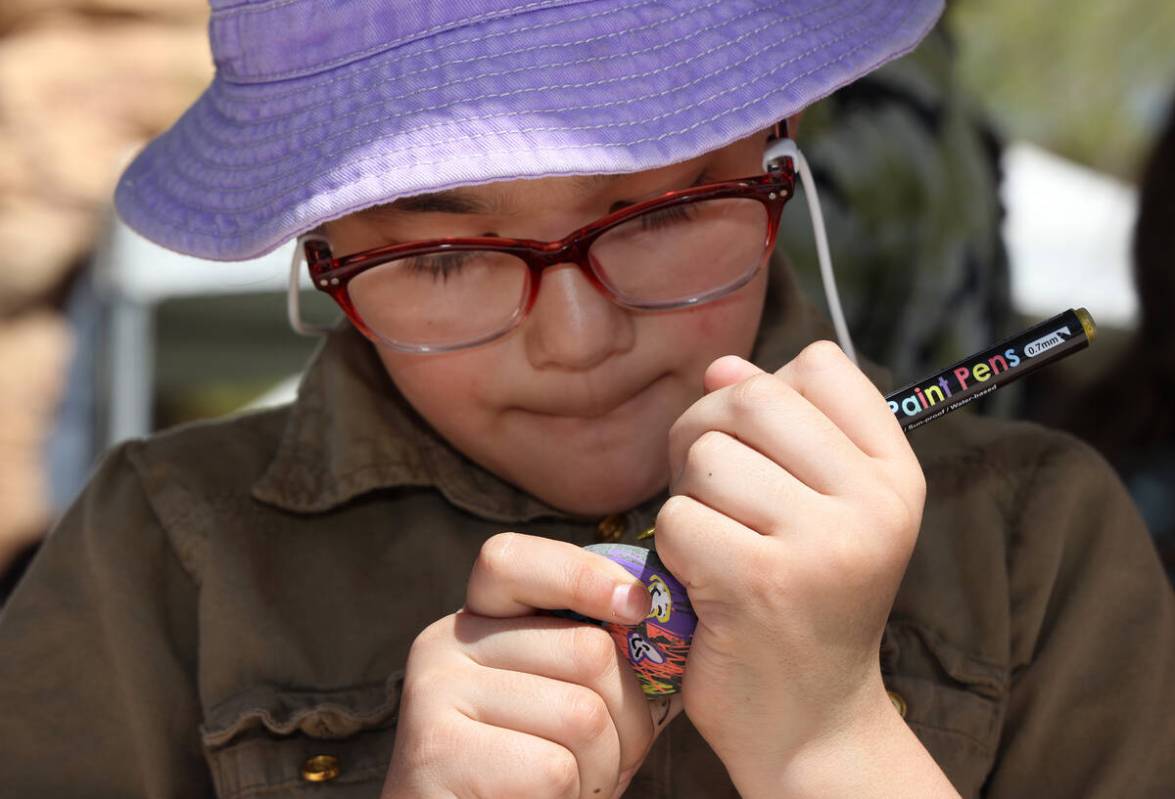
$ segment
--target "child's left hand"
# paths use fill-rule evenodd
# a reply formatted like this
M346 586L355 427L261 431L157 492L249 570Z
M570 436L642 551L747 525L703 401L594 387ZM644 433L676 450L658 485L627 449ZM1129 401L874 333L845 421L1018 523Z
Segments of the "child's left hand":
M818 341L772 376L736 357L719 358L705 373L706 394L679 418L670 433L671 494L656 520L656 548L665 565L686 587L699 621L692 643L682 691L686 713L729 770L739 790L784 784L789 766L808 753L807 763L830 751L850 751L881 734L894 714L879 673L879 646L885 622L918 534L925 493L924 476L907 440L879 392L835 344Z

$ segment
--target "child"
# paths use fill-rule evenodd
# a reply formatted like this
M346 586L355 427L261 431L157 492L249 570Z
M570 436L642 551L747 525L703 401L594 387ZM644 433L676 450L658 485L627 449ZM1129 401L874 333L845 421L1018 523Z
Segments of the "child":
M1175 610L1150 544L1121 488L1087 447L1039 428L951 416L905 439L872 382L835 346L798 297L782 260L766 265L798 157L776 139L804 106L913 46L942 10L937 2L577 2L430 4L385 1L320 7L308 2L215 3L211 29L219 76L206 96L127 170L116 200L126 221L163 244L204 257L247 258L302 233L314 280L337 297L351 322L329 334L291 407L179 430L116 449L45 547L0 619L0 694L7 789L15 796L365 796L402 797L1157 796L1169 789ZM579 548L600 539L632 542L655 519L658 554L687 587L699 617L680 703L649 703L604 630L537 612L556 608L634 624L650 610L648 593L619 567Z

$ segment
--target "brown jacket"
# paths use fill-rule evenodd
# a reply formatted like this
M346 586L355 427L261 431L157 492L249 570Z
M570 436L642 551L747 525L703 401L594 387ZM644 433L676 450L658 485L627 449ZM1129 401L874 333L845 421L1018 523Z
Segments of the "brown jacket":
M46 545L0 617L0 797L377 797L393 744L399 683L408 648L421 628L462 605L466 577L484 539L508 528L586 544L606 538L628 541L656 515L657 500L609 520L569 518L471 464L437 437L398 397L368 345L348 328L332 335L308 372L294 406L177 430L114 450ZM1175 797L1175 604L1150 542L1123 489L1099 457L1074 439L1031 425L990 422L962 413L923 428L911 436L928 478L928 500L920 538L888 624L881 654L883 673L910 725L965 797ZM695 799L737 796L719 762L683 715L662 735L627 796ZM779 367L820 329L793 301L787 281L777 281L755 359L766 368ZM335 755L340 773L326 784L305 781L304 766L315 755Z

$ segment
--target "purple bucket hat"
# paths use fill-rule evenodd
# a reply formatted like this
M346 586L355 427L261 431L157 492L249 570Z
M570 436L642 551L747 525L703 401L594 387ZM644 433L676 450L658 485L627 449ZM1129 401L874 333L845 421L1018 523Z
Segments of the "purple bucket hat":
M767 127L913 48L939 18L942 0L334 0L212 0L210 35L217 73L210 87L173 127L141 152L120 180L114 202L126 224L166 248L211 260L243 260L261 255L328 220L404 196L513 178L639 171L690 159Z

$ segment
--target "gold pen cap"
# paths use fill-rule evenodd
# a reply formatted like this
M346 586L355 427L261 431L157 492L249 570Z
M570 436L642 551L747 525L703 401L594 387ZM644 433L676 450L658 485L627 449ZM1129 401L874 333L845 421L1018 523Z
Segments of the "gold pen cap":
M1082 326L1090 343L1095 340L1097 331L1096 325L1091 315L1084 307L1073 310Z

